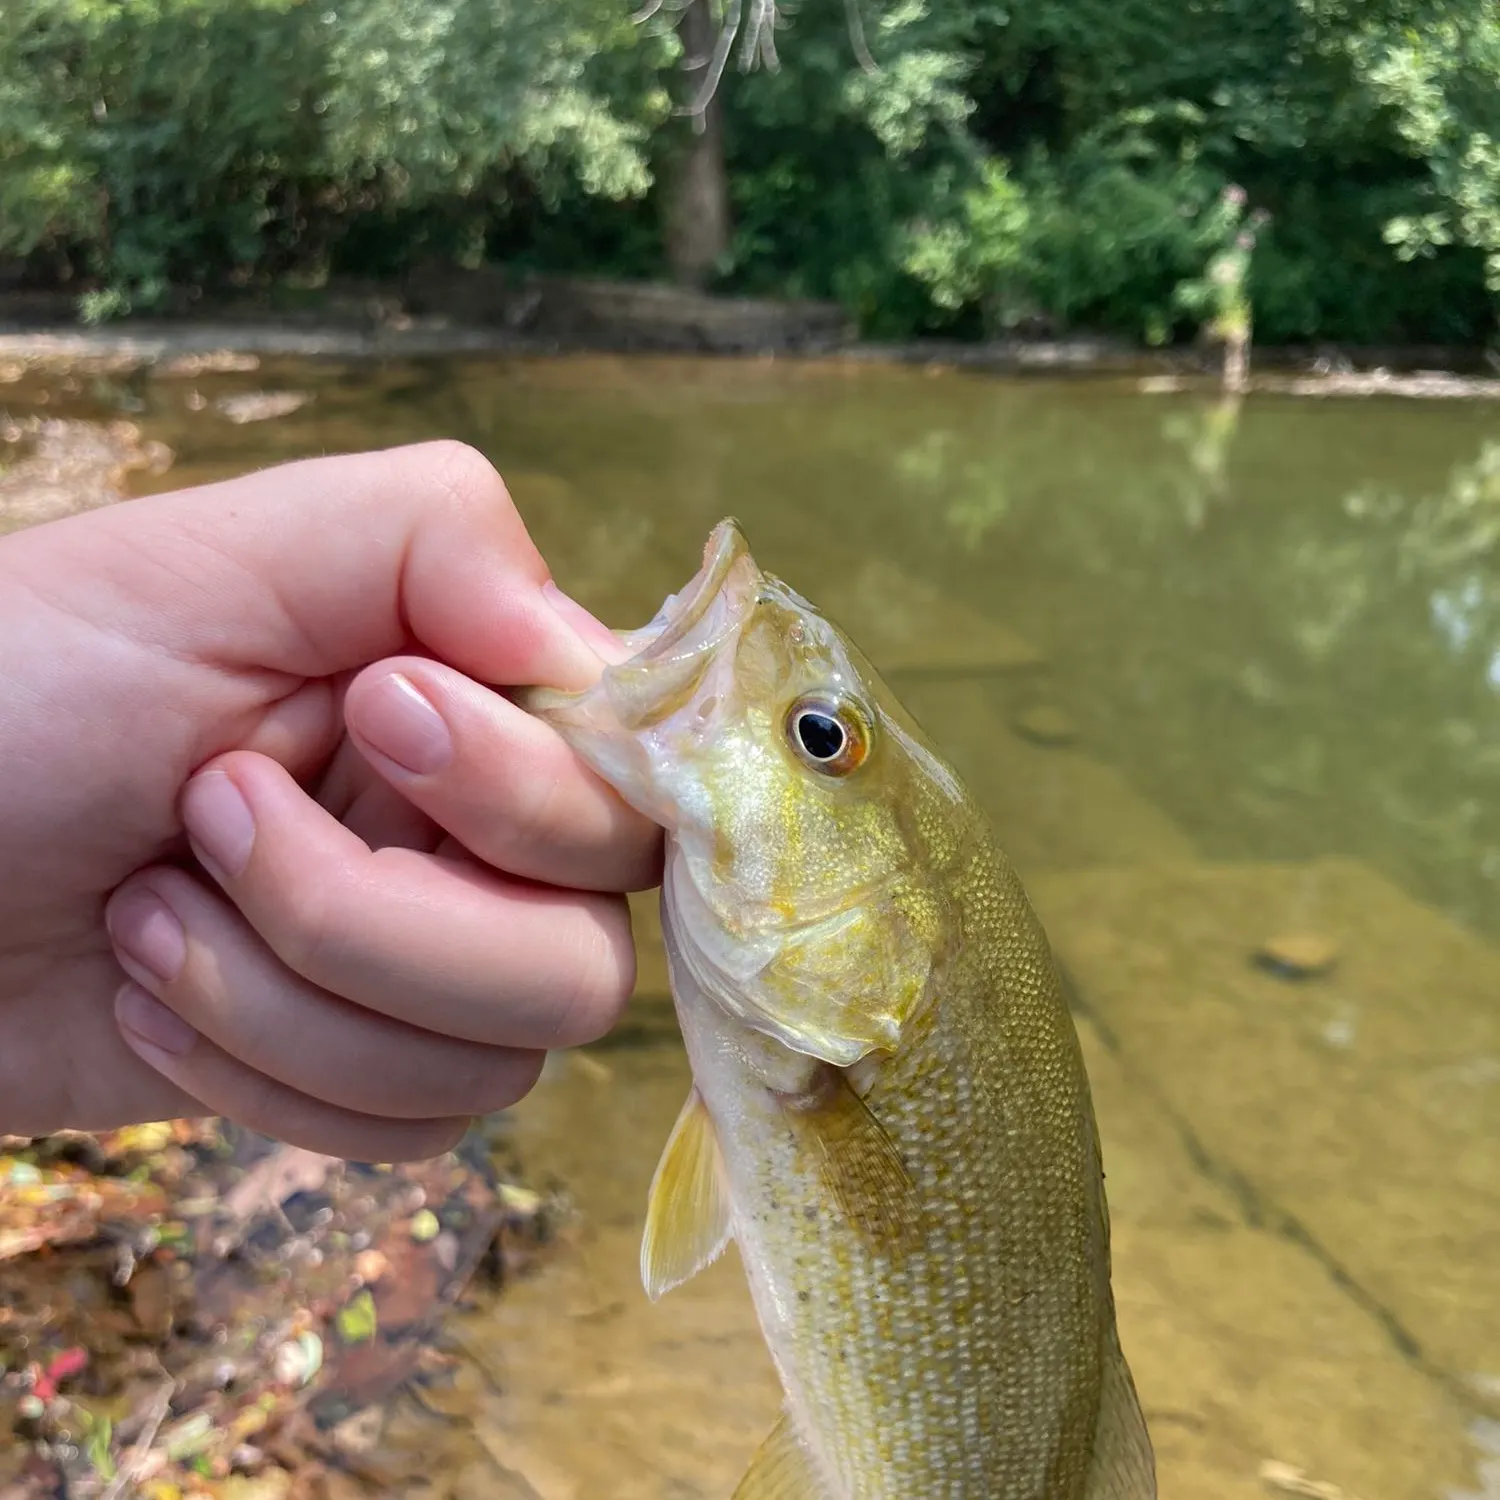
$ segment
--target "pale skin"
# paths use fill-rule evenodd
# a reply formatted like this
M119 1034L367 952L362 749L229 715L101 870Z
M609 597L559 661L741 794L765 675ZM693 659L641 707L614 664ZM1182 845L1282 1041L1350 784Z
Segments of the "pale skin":
M474 1116L508 1106L531 1089L547 1050L599 1038L621 1014L635 968L624 892L656 883L661 836L576 760L558 737L494 689L528 684L583 688L619 650L610 634L556 590L498 475L478 453L454 443L290 464L222 484L127 503L0 537L0 1134L33 1134L218 1114L296 1145L362 1160L420 1159L449 1148Z

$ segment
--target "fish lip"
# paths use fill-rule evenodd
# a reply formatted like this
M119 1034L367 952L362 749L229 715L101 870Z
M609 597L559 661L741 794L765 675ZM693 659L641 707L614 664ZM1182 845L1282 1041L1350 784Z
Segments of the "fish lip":
M603 747L609 740L634 739L653 730L694 691L724 646L741 629L771 585L754 563L745 534L732 516L715 526L706 543L701 568L679 593L668 598L648 625L633 632L615 632L630 655L605 667L593 686L578 691L535 687L520 689L515 698L522 708L553 725L607 781L615 778L603 768ZM647 814L670 828L672 822L659 807Z
M767 582L756 566L741 529L733 519L726 519L711 532L700 570L680 593L668 599L648 628L620 638L632 653L627 659L606 667L598 685L599 696L607 705L617 730L636 735L653 729L687 704L717 659L742 628L766 590Z
M698 572L680 592L667 601L656 620L640 630L621 636L634 650L632 655L609 670L643 667L671 658L709 613L716 600L726 597L731 605L725 631L716 632L712 638L692 645L691 652L708 649L737 622L742 609L734 607L742 601L731 598L730 581L736 566L745 563L755 585L759 582L745 534L736 519L728 517L715 526L705 545L703 562Z
M661 671L706 659L742 621L767 585L754 563L744 531L732 516L716 524L705 546L702 566L682 590L666 599L653 620L637 630L613 632L630 654L604 667L599 680L589 688L574 691L534 685L516 690L515 697L521 707L561 728L603 702L622 712L617 727L639 729L649 716L639 699L652 696L641 691L643 684ZM725 606L716 628L688 644L691 633L707 619L721 598ZM630 698L636 699L633 712L627 707Z

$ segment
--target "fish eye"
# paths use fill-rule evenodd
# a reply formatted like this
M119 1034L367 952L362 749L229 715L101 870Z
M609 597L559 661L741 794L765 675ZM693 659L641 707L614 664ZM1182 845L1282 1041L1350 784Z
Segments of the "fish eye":
M844 775L857 768L868 757L869 737L863 719L850 705L835 702L825 698L808 697L797 700L788 711L786 721L788 737L798 756L813 768L825 774Z
M797 717L796 732L802 748L811 758L820 762L836 759L845 747L846 736L842 726L836 718L811 710L806 710Z

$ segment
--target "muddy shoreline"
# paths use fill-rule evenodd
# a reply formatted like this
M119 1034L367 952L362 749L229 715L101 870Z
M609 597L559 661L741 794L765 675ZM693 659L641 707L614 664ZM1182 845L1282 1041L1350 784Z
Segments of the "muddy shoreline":
M1012 337L981 342L933 339L888 343L859 340L841 309L831 304L709 295L656 285L438 268L391 283L340 282L314 292L258 291L236 296L178 297L165 315L129 318L94 328L77 321L69 295L0 291L0 380L31 371L78 370L113 373L236 356L373 359L463 356L682 355L814 360L968 370L980 373L1133 379L1148 393L1217 386L1221 360L1216 350L1196 344L1157 349L1088 332L1060 337ZM1430 346L1348 346L1329 343L1255 348L1249 389L1293 395L1388 395L1493 398L1500 395L1500 363L1483 348Z
M553 358L604 354L649 359L683 351L630 343L542 340L495 330L421 326L363 331L346 327L131 321L107 329L57 328L22 330L0 323L0 387L31 373L122 374L146 369L193 374L254 367L239 361L281 357L342 361L456 357ZM749 358L872 365L894 365L1025 377L1124 379L1148 395L1219 389L1214 362L1195 350L1150 351L1081 336L1075 339L974 344L919 342L899 344L848 343L826 347L698 350L695 357ZM1422 399L1500 399L1500 375L1477 372L1447 350L1275 349L1256 354L1246 392L1308 397L1389 396Z

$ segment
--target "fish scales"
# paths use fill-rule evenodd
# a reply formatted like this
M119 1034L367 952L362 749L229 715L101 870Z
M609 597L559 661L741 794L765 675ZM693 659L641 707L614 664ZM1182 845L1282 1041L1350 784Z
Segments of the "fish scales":
M1061 1005L1039 953L1030 963L994 943L967 944L948 980L950 1005L931 1007L865 1100L911 1170L923 1212L921 1245L896 1260L877 1242L826 1234L821 1152L808 1132L787 1128L784 1113L763 1091L744 1088L738 1068L717 1063L746 1045L733 1020L711 1006L684 1006L684 1032L694 1072L717 1124L735 1199L734 1233L760 1304L775 1309L768 1340L793 1399L849 1495L1077 1495L1094 1445L1070 1420L1069 1399L1097 1384L1099 1282L1101 1209L1075 1185L1087 1181L1091 1145L1086 1129L1063 1130L1072 1160L1059 1160L1053 1122L1077 1120L1083 1107L1081 1062L1062 1041L1038 1069L1029 1033L1032 1012ZM975 869L968 877L975 924L1002 924L1020 892L1006 890L998 873ZM1045 1116L1039 1125L1019 1097L982 1098L996 1091L983 1080L1014 1076L1016 1051L1024 1051ZM1027 1248L1068 1245L1081 1274L1062 1279ZM1006 1456L1012 1484L996 1490L992 1431L1016 1432ZM879 1465L876 1488L861 1486L873 1454ZM1072 1033L1053 1019L1045 1034L1062 1040Z
M637 654L586 695L535 693L527 701L624 795L669 830L662 903L672 987L695 1084L653 1182L642 1265L649 1292L659 1296L736 1240L765 1337L786 1393L786 1417L752 1461L736 1500L1143 1500L1156 1495L1150 1444L1115 1328L1102 1163L1084 1064L1045 934L978 808L854 649L810 604L755 568L739 531L728 522L712 537L699 578L630 643Z

